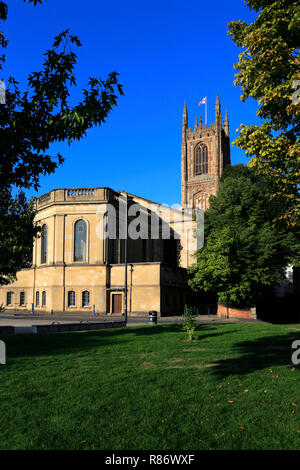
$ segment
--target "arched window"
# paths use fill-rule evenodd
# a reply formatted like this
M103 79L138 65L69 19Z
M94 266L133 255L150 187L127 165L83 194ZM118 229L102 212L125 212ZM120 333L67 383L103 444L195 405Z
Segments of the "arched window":
M86 261L86 250L87 230L87 226L85 221L83 220L79 220L75 223L74 232L74 261L79 261L83 262Z
M44 290L42 293L42 307L45 307L46 305L46 293Z
M75 305L75 292L73 290L68 292L68 307L74 307Z
M47 261L47 227L45 224L42 226L41 237L41 264L45 264Z
M82 292L82 307L88 307L90 304L90 295L89 290L88 292L87 290Z
M38 308L40 300L39 291L37 291L36 294L36 305Z
M200 143L196 148L195 151L195 157L194 161L195 175L199 175L208 173L208 149L206 145Z
M20 292L20 306L25 306L25 292Z
M12 294L14 293L10 292L7 292L7 303L6 301L7 306L12 306Z

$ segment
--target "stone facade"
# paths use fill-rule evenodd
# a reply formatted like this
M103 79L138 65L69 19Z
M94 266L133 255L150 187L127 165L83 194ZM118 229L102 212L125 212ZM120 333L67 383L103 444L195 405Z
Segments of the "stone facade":
M0 303L8 311L30 312L33 308L36 313L58 314L56 313L119 314L124 311L124 290L125 276L124 253L124 240L101 237L108 207L115 207L117 216L119 199L125 195L121 192L116 192L109 188L56 189L36 200L37 217L36 222L43 227L47 227L47 237L44 252L42 237L37 238L33 247L33 259L32 268L19 271L15 282L0 289ZM186 255L181 261L181 240L172 238L173 228L170 228L171 239L147 239L128 240L128 312L137 314L155 310L161 314L182 313L188 294L185 269L181 265L186 266ZM77 261L75 255L75 227L77 221L85 221L87 229L84 261ZM153 202L128 194L128 205L137 204L140 209L147 213L151 207L161 221L167 208ZM170 226L175 226L182 212L171 210ZM183 249L184 256L188 250Z
M227 113L222 128L219 98L216 100L216 122L209 127L197 123L194 130L189 129L186 105L183 118L182 164L182 207L175 210L138 196L102 187L95 188L55 189L36 199L36 223L43 228L42 235L34 241L32 267L20 271L15 282L0 288L0 304L8 311L31 312L53 314L71 314L78 313L115 315L124 312L125 256L125 241L122 235L122 218L120 202L126 197L128 213L133 205L138 205L140 214L151 224L153 213L158 222L159 230L154 237L147 227L147 233L137 239L129 238L127 246L127 284L128 288L127 299L128 314L138 314L156 310L161 315L182 314L184 306L189 300L186 268L195 262L194 253L197 249L196 228L192 210L187 217L185 206L207 208L209 195L216 193L223 168L230 163L229 128ZM116 237L104 238L104 230L114 224L109 213L113 207L116 218ZM194 161L198 144L204 149L206 161ZM166 228L169 233L168 237L163 236ZM128 224L134 218L129 215Z
M230 144L229 123L227 111L222 126L221 115L221 106L218 94L215 109L215 122L209 126L203 125L201 119L199 124L196 117L194 129L188 128L188 111L185 103L183 114L182 134L181 171L181 204L200 208L204 210L208 208L208 200L210 195L215 195L218 188L221 175L225 166L230 164ZM206 148L207 156L207 164L199 161L197 166L197 158L196 154L199 147Z

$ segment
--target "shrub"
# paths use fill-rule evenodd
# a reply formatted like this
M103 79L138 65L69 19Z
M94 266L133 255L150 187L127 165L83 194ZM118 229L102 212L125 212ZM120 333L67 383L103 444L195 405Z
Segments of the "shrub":
M185 308L185 312L184 317L182 322L182 326L183 330L187 332L188 336L188 340L193 341L196 337L196 332L197 326L194 309L193 307L188 307L186 304Z

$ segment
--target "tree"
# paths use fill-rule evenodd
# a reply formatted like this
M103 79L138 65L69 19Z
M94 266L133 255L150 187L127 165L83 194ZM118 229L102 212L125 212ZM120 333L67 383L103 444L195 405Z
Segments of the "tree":
M266 289L277 285L284 279L285 269L292 258L299 250L299 242L297 247L295 234L284 225L272 225L273 215L273 207L268 204L269 193L265 182L255 174L254 170L242 165L230 166L224 170L217 195L209 197L210 206L205 215L205 243L202 249L197 252L197 263L189 271L190 278L189 283L194 291L216 291L219 301L227 306L248 307L253 305L263 296Z
M25 197L24 192L20 191L15 197L12 197L10 191L1 188L0 195L0 285L7 284L13 280L17 269L30 267L32 260L32 247L33 237L38 235L39 231L38 227L34 225L34 220L35 212L32 204L28 203Z
M104 123L111 110L117 103L118 95L123 95L122 85L118 83L117 72L110 73L106 79L96 78L89 78L87 89L83 89L83 100L72 106L70 102L70 88L77 85L74 70L78 58L72 48L81 46L79 38L70 34L69 30L65 30L54 39L53 47L46 51L42 70L29 74L27 91L23 92L19 89L19 83L12 77L7 78L6 99L5 105L0 104L0 150L1 154L0 173L0 284L7 283L16 276L17 271L28 265L34 237L38 234L38 229L33 222L35 213L33 205L27 202L22 190L32 188L38 189L40 176L53 173L64 160L62 155L51 156L48 151L52 143L66 141L70 144L75 140L80 140L85 136L88 129ZM7 20L8 7L4 2L0 0L0 20ZM0 37L0 45L5 49L8 41L1 32ZM5 54L0 59L0 70L5 63ZM35 5L42 0L27 0Z
M197 324L195 315L193 307L189 307L185 304L185 309L184 317L183 317L181 325L183 330L187 333L189 341L193 341L196 337Z
M263 176L270 189L270 202L275 202L280 209L274 220L280 220L290 225L295 225L300 215L299 200L300 166L300 145L299 141L300 125L300 72L299 49L300 30L299 26L300 14L300 8L299 1L287 0L245 0L249 8L260 13L254 23L248 24L243 21L233 21L228 24L228 32L236 43L245 50L239 55L239 61L234 65L237 70L235 84L241 86L242 93L241 98L243 102L250 97L258 100L260 107L256 113L262 120L261 124L248 126L241 124L239 131L239 136L234 143L240 148L246 151L247 156L251 158L249 165L255 168L258 174Z

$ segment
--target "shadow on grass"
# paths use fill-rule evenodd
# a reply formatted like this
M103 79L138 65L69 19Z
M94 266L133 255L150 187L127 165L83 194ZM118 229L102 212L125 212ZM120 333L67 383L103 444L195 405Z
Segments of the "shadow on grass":
M103 348L118 345L123 345L132 341L136 335L156 335L164 333L178 331L178 325L171 325L143 327L114 329L87 331L58 333L52 333L23 335L5 336L0 337L6 343L7 355L8 358L39 356L52 356L63 354L69 354L86 353L96 348Z
M288 366L297 368L292 362L292 354L297 350L292 348L292 343L296 340L300 340L300 332L296 331L293 333L288 333L285 335L269 336L250 341L244 341L235 343L233 347L234 353L240 356L227 359L216 360L217 366L211 369L210 373L218 376L222 378L232 375L245 375L257 371L278 366ZM300 365L297 370L300 371Z
M93 354L93 351L101 351L101 354L115 354L117 358L123 344L126 347L137 346L138 349L147 351L149 347L160 348L164 341L171 343L172 341L179 342L186 337L181 325L177 323L152 326L140 326L115 329L82 332L54 333L34 335L21 335L1 337L6 342L8 363L15 358L44 357L53 357L63 355ZM213 362L218 365L209 369L209 373L222 377L235 374L240 375L267 368L284 365L293 367L291 359L292 354L295 350L291 348L293 341L300 338L300 331L289 332L274 336L261 337L253 340L247 340L234 343L230 339L228 346L233 357L226 359L221 358L218 349L218 336L221 341L220 345L223 352L222 336L225 340L232 335L243 335L243 325L225 326L204 324L198 326L199 338L194 344L199 344L204 340L212 340L217 352Z
M6 342L7 354L7 358L43 356L52 356L63 354L72 354L85 353L100 348L102 352L111 351L110 346L121 346L125 344L134 343L138 337L152 337L157 340L160 335L168 335L174 333L182 333L182 339L186 335L183 331L181 325L177 323L175 324L148 326L140 326L115 329L75 332L39 334L7 336L0 337ZM218 330L217 326L207 325L200 325L198 331L202 331L201 340L218 336L227 335L231 333L230 331L214 331ZM149 343L148 341L139 344L142 348L145 344L145 351ZM237 329L232 332L236 333Z

